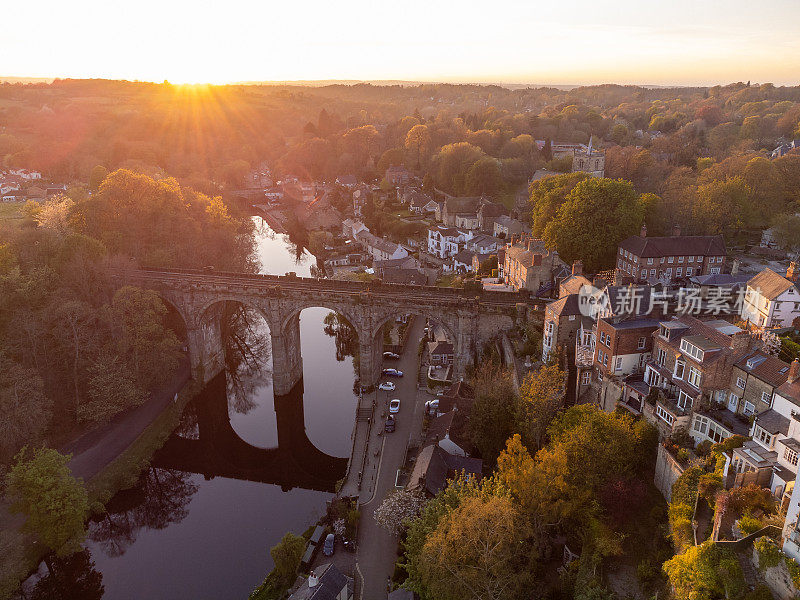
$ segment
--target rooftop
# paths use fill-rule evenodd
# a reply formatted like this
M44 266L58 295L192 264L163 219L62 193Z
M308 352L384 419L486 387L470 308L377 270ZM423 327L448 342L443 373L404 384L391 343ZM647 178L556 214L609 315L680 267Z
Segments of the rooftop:
M768 268L766 268L759 273L747 282L749 288L759 291L761 295L770 300L774 300L779 296L795 285L795 284L783 276L775 272Z
M628 238L619 243L619 247L630 252L635 256L649 258L667 256L684 256L688 255L703 256L724 256L727 252L722 236L680 236L658 237L644 237L637 235Z

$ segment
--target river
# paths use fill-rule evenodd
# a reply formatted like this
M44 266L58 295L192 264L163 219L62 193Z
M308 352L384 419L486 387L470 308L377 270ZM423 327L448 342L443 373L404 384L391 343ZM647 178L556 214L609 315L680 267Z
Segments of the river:
M84 552L55 563L56 576L46 576L45 566L25 584L25 598L102 598L110 600L169 599L245 599L273 566L269 551L288 530L300 534L321 515L332 492L295 488L285 491L279 485L220 476L208 478L188 470L160 467L164 462L175 461L169 442L132 489L120 492L109 502L107 515L91 523ZM300 324L304 371L303 402L305 429L308 439L320 451L336 458L349 456L356 399L353 393L354 373L352 358L336 361L335 340L323 332L324 308L308 308L301 313ZM228 412L234 433L250 446L266 449L277 446L277 423L269 374L245 387L246 393ZM291 271L307 277L315 259L305 251L298 257L286 236L276 234L256 216L257 248L263 273L280 274ZM178 444L197 439L204 426L196 426L198 416L207 406L227 404L223 389L209 386L188 405L176 435ZM259 457L257 449L247 453Z

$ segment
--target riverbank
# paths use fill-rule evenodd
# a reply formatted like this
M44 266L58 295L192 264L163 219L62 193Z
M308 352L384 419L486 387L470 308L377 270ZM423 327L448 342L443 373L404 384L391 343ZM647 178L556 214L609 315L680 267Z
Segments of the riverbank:
M186 404L200 392L200 386L191 379L187 379L184 371L180 370L169 384L152 395L148 402L114 421L106 428L88 433L68 446L74 448L85 448L81 455L100 447L118 449L116 454L105 459L99 454L93 453L90 460L79 462L77 468L81 471L94 473L85 476L72 470L75 475L84 479L93 513L103 513L105 504L119 491L132 487L149 464L155 452L161 447L178 424ZM20 531L25 519L18 515L10 515L7 510L8 505L3 503L0 507L3 516L0 520L0 600L10 598L26 578L32 574L49 551L38 543L35 536ZM161 409L156 416L136 432L129 430L128 435L116 440L111 444L102 441L116 434L119 428L129 426L131 421L138 421L155 408ZM180 389L170 396L169 390L178 384Z

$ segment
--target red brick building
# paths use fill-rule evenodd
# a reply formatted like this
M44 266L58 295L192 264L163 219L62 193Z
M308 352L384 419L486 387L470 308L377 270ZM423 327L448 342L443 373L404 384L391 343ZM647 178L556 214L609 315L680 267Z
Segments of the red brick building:
M726 250L722 236L680 236L680 227L676 226L673 231L673 235L669 237L647 237L647 227L643 225L639 236L632 236L619 243L616 266L626 274L648 282L669 281L686 277L722 273L725 264Z

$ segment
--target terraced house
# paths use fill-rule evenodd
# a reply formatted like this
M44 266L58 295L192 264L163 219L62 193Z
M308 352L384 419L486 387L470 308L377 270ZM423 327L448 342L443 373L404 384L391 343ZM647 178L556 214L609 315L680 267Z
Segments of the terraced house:
M679 225L674 227L672 237L647 237L647 225L642 225L640 236L632 236L619 243L617 257L617 268L632 277L652 283L661 281L669 282L686 277L722 273L726 256L726 248L722 236L681 236Z
M648 390L659 388L658 398L650 396L644 407L643 414L658 426L661 435L667 436L680 426L686 428L696 441L728 437L735 433L746 434L749 424L729 411L720 409L726 403L734 364L750 354L760 346L760 339L723 320L703 321L689 315L683 315L660 323L653 335L653 358L646 366L643 381ZM692 415L704 417L692 420Z
M792 325L794 319L800 316L800 291L797 286L800 267L797 262L791 262L785 277L767 268L762 271L747 282L747 287L741 310L741 317L752 326L762 328L776 328Z

